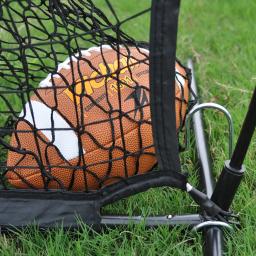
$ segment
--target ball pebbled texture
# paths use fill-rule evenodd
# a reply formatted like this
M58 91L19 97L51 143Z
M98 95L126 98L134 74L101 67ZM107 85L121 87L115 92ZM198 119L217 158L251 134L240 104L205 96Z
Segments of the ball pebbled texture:
M156 163L155 152L153 142L149 101L149 71L148 50L134 47L120 47L119 54L109 46L91 48L76 55L60 64L55 74L49 74L47 78L41 82L39 87L29 99L22 111L16 125L10 144L13 149L8 152L7 164L8 168L6 176L10 184L15 188L52 189L64 189L76 191L82 191L95 190L124 178L150 171ZM178 130L183 122L186 114L189 95L189 84L186 71L177 61L176 66L176 126Z

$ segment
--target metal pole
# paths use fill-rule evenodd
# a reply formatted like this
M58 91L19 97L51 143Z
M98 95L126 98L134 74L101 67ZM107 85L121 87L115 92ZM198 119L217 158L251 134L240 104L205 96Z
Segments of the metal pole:
M186 215L181 215L153 216L149 217L135 216L102 216L101 220L101 224L109 227L113 226L122 225L135 224L144 223L148 227L157 227L160 225L167 225L171 226L182 225L195 226L203 222L202 216L198 214L188 214Z
M256 88L255 88L251 102L242 128L234 151L230 161L226 161L225 165L219 178L216 187L212 196L212 200L217 204L224 210L228 210L230 207L234 197L243 177L245 170L243 163L251 141L256 125Z
M200 181L202 188L205 192L209 198L211 197L214 189L215 182L213 177L212 170L211 159L210 159L208 146L204 131L204 128L201 110L193 115L193 128L195 136L196 146L200 168ZM204 240L203 251L205 256L219 256L223 255L223 249L224 245L223 232L221 228L216 227L208 227L203 230L203 236ZM192 72L192 78L191 89L194 91L195 95L198 95L198 91L197 88L194 74L194 70L192 60L188 60L188 66Z

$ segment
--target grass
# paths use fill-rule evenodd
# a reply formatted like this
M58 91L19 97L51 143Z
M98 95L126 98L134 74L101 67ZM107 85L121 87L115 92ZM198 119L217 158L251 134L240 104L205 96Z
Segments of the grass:
M228 1L215 0L211 1L199 0L182 1L177 55L184 63L189 56L195 60L196 77L200 88L200 100L205 102L212 101L223 105L229 109L233 117L235 126L235 138L237 138L251 95L256 83L256 62L255 58L256 50L255 38L256 30L255 24L256 16L255 12L256 4L254 0L242 1L238 0ZM143 224L139 226L120 227L116 229L106 230L100 233L92 232L85 227L75 234L60 229L53 232L41 233L35 228L10 236L0 236L0 255L47 255L51 256L66 255L201 255L201 235L193 233L183 227L177 228L171 230L166 227L160 227L153 230L147 230ZM256 174L255 170L256 160L256 137L254 136L246 161L247 172L232 207L234 211L240 213L242 229L238 229L227 235L227 255L255 255L256 251L255 237L256 217ZM197 208L187 196L181 192L168 189L155 189L104 208L104 213L129 214L170 214L190 212L196 212ZM217 175L227 157L227 125L221 114L206 112L205 119L211 145L211 154L214 161L214 170ZM120 16L125 17L127 10L135 10L144 6L149 1L137 1L136 6L133 1L123 1L115 1L115 6ZM126 30L134 34L139 39L147 39L147 32L144 26L148 26L149 19L138 19L132 28L127 26ZM195 154L192 150L182 155L183 166L192 176L192 183L195 184L195 171L194 166Z

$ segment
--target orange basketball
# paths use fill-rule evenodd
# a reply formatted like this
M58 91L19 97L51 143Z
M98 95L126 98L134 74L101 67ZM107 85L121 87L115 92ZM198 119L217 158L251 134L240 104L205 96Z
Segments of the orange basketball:
M57 189L62 188L75 191L92 190L98 189L102 186L133 175L149 172L156 163L154 152L149 101L149 73L148 50L134 47L125 48L120 46L120 55L109 46L102 46L88 49L60 64L57 73L49 76L43 81L24 107L16 124L16 131L12 136L10 144L17 150L9 151L7 160L8 170L6 177L12 186L18 188L32 188L41 189L46 188ZM185 69L178 63L176 63L176 125L178 129L185 116L189 94L188 81Z

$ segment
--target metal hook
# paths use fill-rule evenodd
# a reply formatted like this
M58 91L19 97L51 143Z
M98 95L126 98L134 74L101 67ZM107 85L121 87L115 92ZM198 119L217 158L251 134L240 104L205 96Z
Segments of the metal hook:
M202 229L203 228L212 226L216 226L226 228L230 230L233 230L232 226L231 226L227 223L219 221L207 221L203 222L195 226L194 226L192 230L194 231L198 231Z
M190 145L190 123L192 118L194 114L201 110L206 109L215 109L223 113L228 121L229 129L229 157L233 156L232 155L233 150L234 130L233 122L232 117L228 110L224 107L218 104L214 103L201 103L203 104L199 104L192 108L192 109L188 114L185 123L185 130L186 128L185 137L185 149L188 149Z

